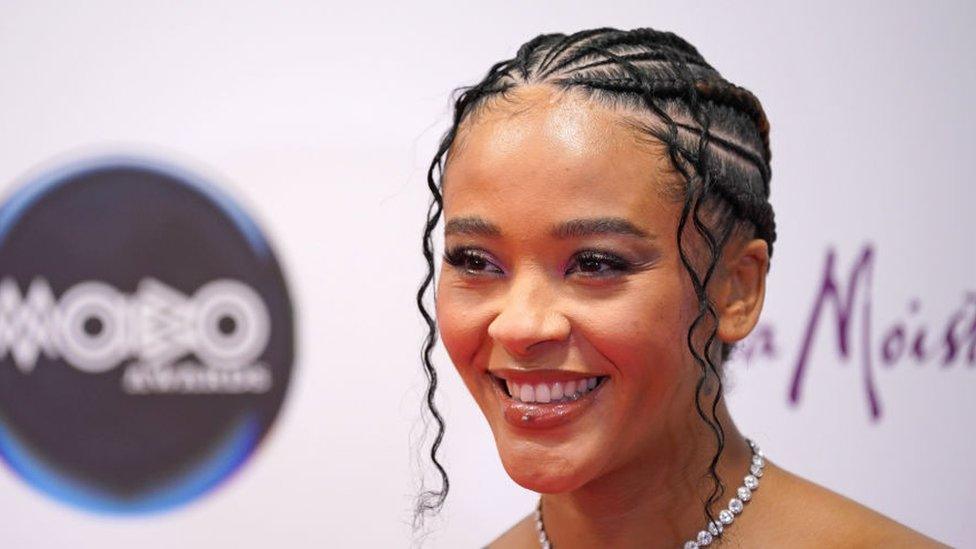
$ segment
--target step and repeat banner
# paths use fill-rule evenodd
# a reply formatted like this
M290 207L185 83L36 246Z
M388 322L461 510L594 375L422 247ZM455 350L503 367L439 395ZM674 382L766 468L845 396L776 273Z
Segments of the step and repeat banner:
M976 87L976 11L966 4L828 3L803 7L757 2L720 6L705 3L487 4L410 3L231 2L174 5L101 1L75 5L13 1L0 9L0 340L0 547L482 547L534 508L536 495L515 486L500 465L490 432L440 345L433 354L442 379L438 400L448 425L441 456L453 482L446 507L420 534L411 529L413 503L422 483L437 483L425 451L421 347L426 328L413 300L425 271L420 241L428 200L425 170L450 119L449 92L474 81L533 35L607 25L671 30L687 38L729 79L754 91L770 115L773 158L772 198L779 234L760 323L727 364L730 407L736 422L776 463L953 546L968 546L976 531L968 517L976 502L971 424L976 412L976 262L973 251L975 189L970 183Z

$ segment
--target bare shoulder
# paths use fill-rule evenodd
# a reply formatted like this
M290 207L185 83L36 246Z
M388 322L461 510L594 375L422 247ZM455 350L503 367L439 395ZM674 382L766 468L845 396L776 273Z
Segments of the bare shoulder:
M743 539L750 539L750 547L755 541L762 540L761 546L821 547L947 547L942 544L859 503L783 469L769 462L759 490L751 505L753 513L743 513Z
M850 499L781 468L768 460L759 490L748 505L748 510L736 519L735 524L724 536L720 547L756 547L829 548L833 547L854 548L864 547L907 548L943 547L947 546ZM526 549L539 547L534 520L534 514L530 513L488 545L489 549Z
M488 549L521 549L538 546L533 513L530 513L488 545Z

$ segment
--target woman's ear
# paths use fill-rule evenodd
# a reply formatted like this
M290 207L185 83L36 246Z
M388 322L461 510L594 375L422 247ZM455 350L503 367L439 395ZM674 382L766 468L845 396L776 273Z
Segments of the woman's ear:
M766 276L769 263L768 247L766 241L761 239L752 239L730 250L723 271L723 276L714 302L719 321L717 336L724 343L734 343L746 337L756 325L764 302Z

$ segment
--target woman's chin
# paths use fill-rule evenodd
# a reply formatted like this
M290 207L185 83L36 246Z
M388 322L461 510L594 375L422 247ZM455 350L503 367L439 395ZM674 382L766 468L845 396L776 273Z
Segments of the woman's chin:
M570 457L537 452L525 453L500 449L500 455L503 466L512 480L524 488L539 493L562 493L574 491L591 480L590 468Z
M490 408L486 413L503 467L514 482L527 489L540 493L562 493L574 491L591 481L604 471L613 457L604 451L610 440L605 429L594 428L591 423L606 424L596 412L601 411L592 399L582 399L583 409L589 413L582 416L557 417L553 425L541 425L544 418L533 418L527 427L520 425L512 425L511 418Z

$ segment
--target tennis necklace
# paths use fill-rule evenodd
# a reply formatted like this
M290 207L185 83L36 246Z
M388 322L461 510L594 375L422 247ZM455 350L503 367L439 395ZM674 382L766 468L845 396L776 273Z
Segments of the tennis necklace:
M696 549L708 546L723 534L724 530L732 524L736 516L743 512L745 504L753 498L752 493L759 488L759 477L762 477L765 464L764 454L756 443L747 438L748 443L752 451L752 455L749 473L743 479L743 484L737 488L735 497L730 500L728 506L719 512L717 521L710 521L705 528L698 532L695 539L685 542L684 549ZM550 541L543 522L541 495L535 513L536 527L540 544L543 549L553 549L553 545Z

